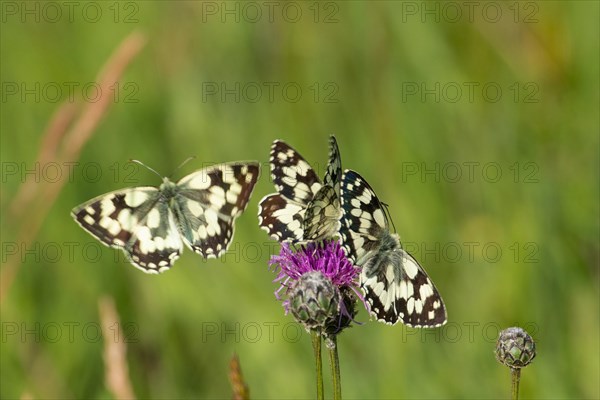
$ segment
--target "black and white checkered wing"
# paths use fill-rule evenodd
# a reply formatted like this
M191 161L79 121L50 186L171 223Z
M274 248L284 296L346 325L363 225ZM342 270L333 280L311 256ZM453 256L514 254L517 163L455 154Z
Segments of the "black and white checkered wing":
M159 190L154 187L140 187L111 192L93 199L73 209L72 215L79 225L107 246L123 249L133 265L147 273L155 273L162 272L170 268L179 256L183 248L183 244L177 228L175 216L169 208L169 204L161 198Z
M304 218L303 230L304 232L304 240L312 240L314 241L330 237L338 234L340 226L341 209L340 206L340 187L342 174L341 163L341 157L335 136L330 136L330 148L328 164L324 179L324 184L307 206Z
M283 141L275 140L272 145L270 154L271 176L278 193L269 195L263 198L259 205L259 226L272 237L279 241L291 241L295 242L303 240L303 226L304 214L307 206L317 192L321 189L322 185L315 172L301 155Z
M302 204L291 201L279 194L271 194L263 198L259 204L259 226L268 233L271 237L280 242L287 241L297 242L302 240L303 236L303 223L305 208Z
M341 230L342 244L350 258L361 268L360 284L366 299L370 306L370 313L380 321L389 324L395 324L399 319L408 326L419 327L435 327L443 325L447 318L444 304L439 293L423 269L416 260L401 248L398 236L389 232L389 225L382 205L369 185L358 173L346 169L342 181L342 192L343 226Z
M233 236L235 219L245 210L259 175L259 164L255 162L241 162L216 165L206 168L186 176L177 183L177 187L172 206L184 241L191 249L206 258L218 257L224 253L228 247Z
M324 184L332 187L337 195L338 197L340 194L340 188L342 177L342 165L340 152L336 141L335 136L331 135L329 141L329 149L330 147L328 164L324 179Z
M345 170L342 180L341 193L342 221L340 229L340 235L342 239L342 245L349 259L357 265L361 265L366 257L370 257L372 252L377 252L381 245L381 237L390 230L382 205L367 182L357 173L351 170Z
M306 206L309 202L322 186L321 182L313 168L308 163L297 151L283 141L277 140L273 142L270 155L271 176L278 193L287 199L299 204Z
M303 234L303 239L315 241L321 239L331 237L338 234L340 225L340 202L334 188L328 185L324 185L314 197L307 207L304 215Z

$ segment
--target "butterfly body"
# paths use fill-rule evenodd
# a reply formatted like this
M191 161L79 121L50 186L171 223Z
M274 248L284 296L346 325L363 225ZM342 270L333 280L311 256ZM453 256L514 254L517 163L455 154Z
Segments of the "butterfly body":
M149 273L158 273L169 269L182 252L184 245L206 258L218 257L226 250L233 235L233 223L245 208L259 175L259 166L257 162L220 164L200 170L186 176L175 184L165 177L159 187L141 187L118 190L95 198L73 209L72 216L83 228L107 246L121 248L133 265Z
M385 232L379 239L380 246L366 253L362 260L357 261L362 265L363 271L367 276L371 276L377 272L379 265L392 262L392 260L396 260L399 255L400 244L398 235Z
M399 236L389 231L389 224L382 204L366 181L358 173L346 169L342 179L341 202L343 211L342 224L340 231L343 246L348 256L361 270L359 281L366 300L370 306L370 313L380 321L392 325L400 320L406 325L416 327L434 327L442 325L446 322L446 310L440 295L424 270L412 256L402 249Z

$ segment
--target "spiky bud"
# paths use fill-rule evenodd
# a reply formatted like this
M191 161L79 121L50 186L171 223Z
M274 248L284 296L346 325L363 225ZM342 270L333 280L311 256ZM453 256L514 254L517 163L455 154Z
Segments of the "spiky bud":
M339 292L332 282L321 271L311 271L301 276L290 289L289 296L289 306L290 310L298 322L304 325L307 330L320 330L325 327L327 321L338 314L339 304Z
M325 332L328 335L336 335L346 328L351 326L351 325L357 312L356 307L357 298L353 290L345 286L339 289L341 295L340 312L338 313L327 321Z
M532 337L525 331L521 328L517 327L512 327L501 331L496 346L496 359L501 363L511 368L518 369L527 366L534 358L536 354L535 343Z

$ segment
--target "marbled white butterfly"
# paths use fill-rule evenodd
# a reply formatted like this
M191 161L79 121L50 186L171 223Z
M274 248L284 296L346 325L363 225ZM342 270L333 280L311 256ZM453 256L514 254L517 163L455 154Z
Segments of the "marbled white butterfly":
M139 187L122 189L99 196L73 209L72 216L83 228L107 246L122 249L133 265L147 273L159 273L169 269L182 252L184 243L191 249L206 258L217 257L225 252L233 235L235 219L244 211L260 173L258 162L238 162L216 165L202 169L184 177L175 184L165 177L160 187Z
M390 232L387 216L382 204L366 181L355 171L345 169L341 188L342 224L340 231L343 246L350 260L362 269L360 276L360 286L370 307L370 313L380 321L392 325L400 319L404 324L414 327L437 327L445 324L447 318L445 306L438 291L423 269L412 256L402 249L398 235Z
M264 197L259 204L259 226L266 231L274 238L280 241L290 241L294 242L319 240L337 234L340 224L339 220L341 212L339 198L341 177L342 173L340 153L334 136L330 136L330 150L328 164L323 184L319 179L316 173L300 154L283 141L277 140L273 142L270 155L271 175L275 186L278 192Z

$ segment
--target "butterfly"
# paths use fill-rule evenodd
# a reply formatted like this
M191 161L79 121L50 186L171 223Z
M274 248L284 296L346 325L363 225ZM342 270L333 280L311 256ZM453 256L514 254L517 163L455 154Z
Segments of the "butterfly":
M359 278L361 288L370 308L370 313L380 321L392 325L399 320L410 327L437 327L445 324L447 318L445 306L438 291L424 270L412 256L402 249L398 235L390 232L389 222L383 205L367 182L355 171L345 170L342 179L341 193L342 221L340 233L343 248L351 261L362 269Z
M259 162L235 162L210 166L187 175L175 183L165 177L159 188L148 186L122 189L99 196L74 208L71 215L80 226L107 246L122 249L132 264L146 273L159 273L169 269L182 252L184 243L192 250L207 258L217 258L227 250L233 235L235 220L245 209L260 173Z
M271 236L279 241L299 242L320 240L337 234L340 224L339 220L341 213L339 198L342 172L340 152L335 137L330 135L329 143L330 147L328 164L323 184L319 179L315 171L297 151L283 141L277 140L273 142L270 154L271 176L278 193L272 194L265 197L259 202L259 226Z

